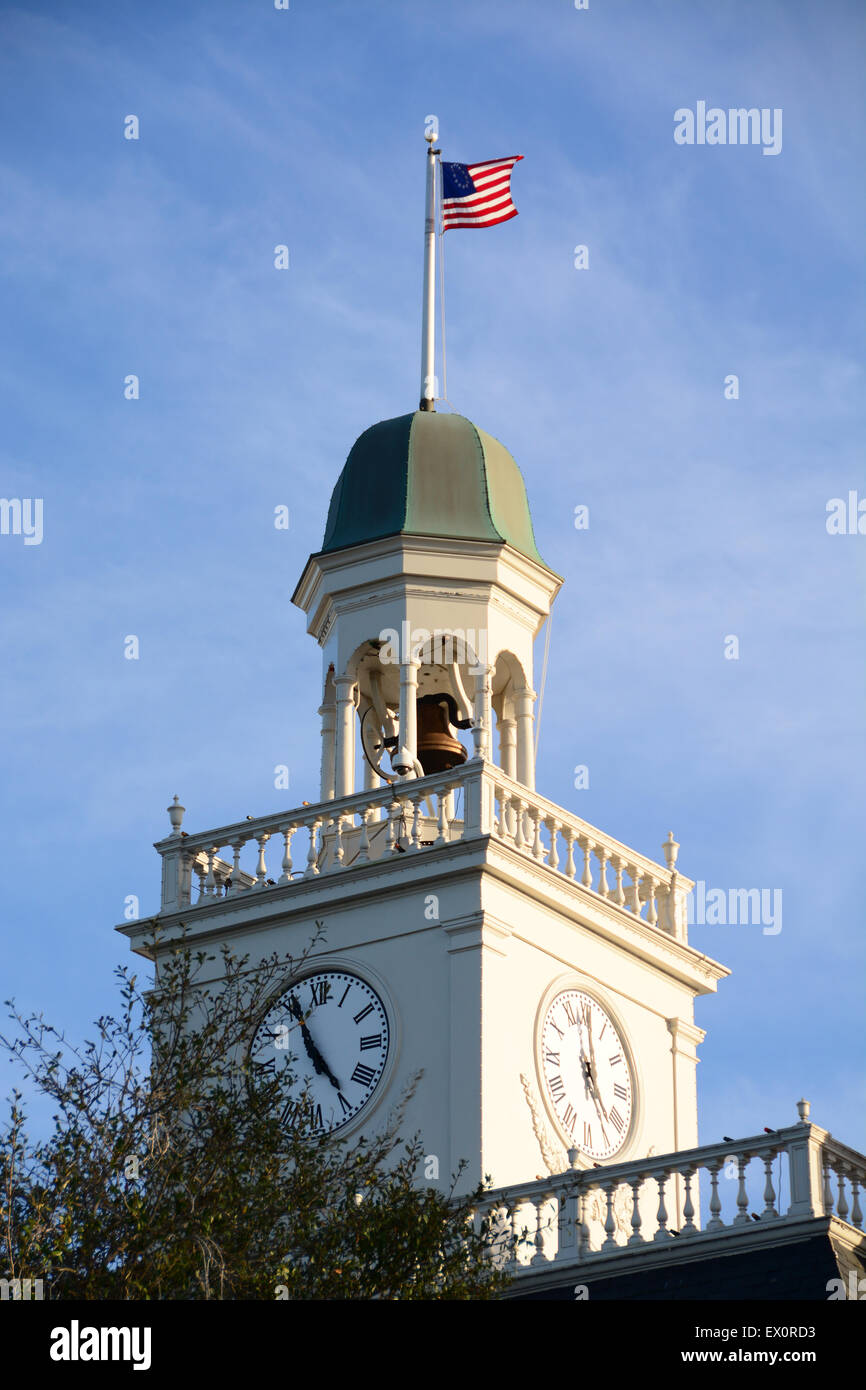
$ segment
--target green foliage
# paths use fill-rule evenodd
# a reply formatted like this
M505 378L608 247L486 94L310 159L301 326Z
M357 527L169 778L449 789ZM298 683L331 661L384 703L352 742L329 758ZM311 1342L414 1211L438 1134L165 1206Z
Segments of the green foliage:
M143 990L127 968L119 968L120 1012L96 1020L97 1038L77 1049L39 1015L23 1017L13 1009L14 1035L0 1042L55 1108L52 1134L39 1142L29 1138L21 1091L12 1092L9 1122L0 1138L0 1265L7 1277L42 1278L51 1299L487 1299L497 1297L508 1281L490 1257L495 1233L471 1219L482 1190L455 1199L456 1175L447 1193L419 1183L423 1150L418 1137L406 1144L398 1138L407 1095L383 1132L342 1142L311 1131L301 1104L289 1129L278 1120L291 1096L291 1067L274 1077L249 1066L248 1045L272 995L300 962L274 956L254 967L224 949L219 957L191 951L184 939L155 951L155 987Z

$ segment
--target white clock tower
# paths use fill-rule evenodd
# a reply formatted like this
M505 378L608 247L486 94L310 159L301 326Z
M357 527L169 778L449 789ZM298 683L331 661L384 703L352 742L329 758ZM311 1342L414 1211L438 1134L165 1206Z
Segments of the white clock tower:
M304 950L321 918L327 937L274 998L251 1045L257 1059L268 1063L278 1027L293 1029L300 1072L309 1082L315 1123L348 1136L380 1126L411 1080L421 1074L404 1123L438 1159L442 1181L467 1159L466 1185L487 1174L500 1186L563 1171L697 1146L695 996L715 990L727 970L687 944L685 896L693 884L677 872L677 843L668 834L661 862L645 857L540 795L535 789L533 644L561 584L537 551L521 472L503 445L461 416L426 409L372 426L354 444L333 493L322 549L310 557L293 596L322 651L321 784L310 805L201 832L181 833L182 807L171 807L172 833L156 846L163 857L162 933L168 938L183 921L195 944L226 944L253 957ZM152 934L152 922L123 924L136 949Z

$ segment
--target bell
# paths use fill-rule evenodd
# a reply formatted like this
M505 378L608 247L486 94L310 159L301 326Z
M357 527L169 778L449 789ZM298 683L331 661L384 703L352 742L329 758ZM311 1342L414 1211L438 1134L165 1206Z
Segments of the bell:
M466 761L467 753L464 747L450 732L450 705L454 703L445 695L428 694L417 699L417 756L426 776L448 770Z

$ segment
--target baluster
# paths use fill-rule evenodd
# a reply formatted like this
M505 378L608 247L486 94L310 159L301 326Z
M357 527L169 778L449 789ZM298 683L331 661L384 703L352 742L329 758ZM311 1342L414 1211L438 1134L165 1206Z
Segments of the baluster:
M610 894L610 890L606 873L608 861L607 851L601 846L596 846L595 851L596 857L599 863L599 879L597 891L602 897L607 898Z
M578 1227L578 1199L573 1186L565 1190L562 1199L562 1223L560 1233L560 1249L577 1247Z
M540 809L536 807L530 809L529 814L531 823L534 827L533 841L532 846L532 854L535 859L541 861L544 856L544 851L540 833L542 822L542 815Z
M707 1231L723 1229L725 1224L719 1217L722 1207L718 1189L718 1174L724 1163L724 1159L718 1159L708 1164L711 1180L711 1194L709 1204L711 1218L707 1225Z
M550 833L550 847L547 860L548 866L552 869L557 870L559 866L559 858L557 846L557 839L560 828L560 823L554 817L550 817L545 821Z
M641 908L640 887L641 879L640 872L637 866L629 864L627 868L631 881L629 892L630 901L627 905L629 910L638 918L641 914Z
M507 815L508 793L504 788L494 785L494 795L499 808L499 815L495 822L495 832L497 837L504 840L508 837Z
M698 1229L694 1222L695 1209L691 1194L691 1186L695 1171L692 1167L685 1169L682 1175L684 1180L685 1190L685 1197L683 1207L683 1214L685 1221L679 1233L681 1237L696 1235Z
M397 817L399 813L399 804L395 798L388 807L388 825L386 835L386 852L395 852L397 848Z
M616 1223L613 1210L614 1195L616 1184L612 1182L605 1182L602 1187L606 1200L606 1211L604 1226L606 1237L601 1246L601 1252L618 1249L615 1238L616 1228Z
M201 902L207 897L206 886L206 882L207 866L201 865L197 858L193 866L198 880L198 897L197 902Z
M747 1225L749 1221L748 1210L749 1201L746 1186L745 1177L747 1165L750 1157L746 1152L736 1156L738 1161L738 1188L736 1202L737 1202L738 1212L732 1224L736 1226L741 1225Z
M653 925L657 923L658 919L656 895L659 884L654 877L647 875L644 880L646 887L646 891L647 913L646 920L648 924Z
M777 1219L779 1214L775 1207L775 1201L776 1195L772 1180L772 1167L777 1151L773 1149L763 1160L765 1167L765 1178L764 1195L765 1206L761 1216L763 1220Z
M438 803L437 836L434 843L434 847L448 843L449 833L447 811L451 788L445 788L438 793Z
M283 831L284 843L284 852L281 865L282 871L281 875L278 881L279 884L286 884L291 882L292 871L291 840L294 833L297 827L293 825Z
M337 872L342 868L345 855L343 843L343 814L338 814L332 818L330 823L334 833L331 871Z
M826 1151L822 1155L823 1181L823 1195L824 1215L831 1215L833 1211L833 1198L830 1184L829 1169L829 1160Z
M852 1170L851 1178L852 1182L852 1203L850 1223L859 1228L862 1226L863 1216L860 1200L861 1185L859 1176L855 1170Z
M590 889L592 888L592 878L591 855L594 848L594 843L587 837L583 835L578 835L577 838L584 855L584 867L581 882L584 887Z
M256 837L259 851L256 874L256 882L254 886L257 889L264 889L267 876L267 871L265 861L265 846L270 838L270 834L266 833Z
M587 1256L591 1251L591 1234L589 1225L586 1219L587 1209L588 1192L581 1187L578 1202L578 1258L581 1259Z
M231 873L231 886L228 892L233 896L243 890L240 879L240 855L245 841L239 840L231 843L231 847L233 852L233 867Z
M509 1257L506 1268L512 1273L518 1268L518 1235L517 1220L519 1203L515 1201L506 1210L509 1216L510 1234L509 1238L510 1244Z
M205 882L204 897L211 898L216 896L216 881L214 871L214 861L217 855L218 847L212 847L206 851L208 867Z
M627 1242L628 1246L641 1245L646 1243L641 1233L642 1219L640 1209L639 1198L644 1179L642 1175L631 1180L630 1184L632 1191L633 1208L631 1220L632 1233Z
M575 832L570 828L566 827L563 832L567 847L567 857L566 861L565 874L568 879L574 880L576 873L576 867L574 857Z
M838 1187L838 1200L836 1206L836 1214L843 1220L847 1219L849 1208L845 1188L845 1168L840 1164L836 1172Z
M673 1239L671 1232L667 1230L668 1215L665 1200L665 1186L670 1174L666 1172L656 1178L659 1191L659 1201L657 1215L658 1228L653 1236L654 1242L663 1242Z
M423 794L416 794L411 797L412 817L411 816L410 838L410 848L413 850L420 850L421 846L421 807L423 799Z
M370 812L370 808L366 807L360 813L360 828L359 847L355 863L362 864L370 862L369 850L370 846L369 838L368 819Z
M309 827L309 844L307 856L307 866L304 877L311 877L319 875L318 858L318 832L322 822L317 818Z
M616 883L612 895L612 900L621 907L625 905L626 899L623 884L624 861L618 856L613 856L611 862L614 868L616 877Z
M512 802L515 812L515 826L513 838L514 847L519 850L523 849L525 841L524 828L524 812L526 808L526 803L518 797L513 797Z
M530 1261L531 1267L548 1263L544 1252L543 1219L548 1198L547 1195L540 1196L530 1199L535 1210L536 1216L536 1229L534 1239L535 1252Z

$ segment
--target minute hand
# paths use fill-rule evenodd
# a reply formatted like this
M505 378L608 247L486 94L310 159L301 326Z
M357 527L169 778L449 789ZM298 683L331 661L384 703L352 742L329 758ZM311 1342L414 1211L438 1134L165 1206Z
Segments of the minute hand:
M300 1026L305 1048L317 1074L327 1076L333 1087L340 1091L340 1084L329 1068L314 1042L301 1012L299 1004L296 1000L291 999L289 1005L290 1012Z
M586 1020L586 1025L590 1048L590 1063L592 1082L593 1095L597 1105L606 1120L609 1118L601 1098L598 1086L596 1062L591 1023L591 1015L587 1013Z

